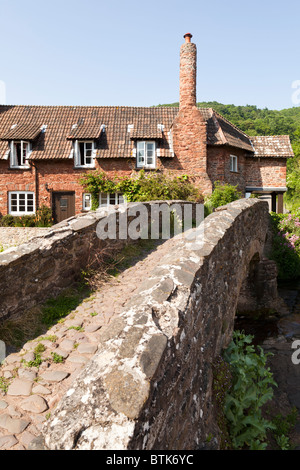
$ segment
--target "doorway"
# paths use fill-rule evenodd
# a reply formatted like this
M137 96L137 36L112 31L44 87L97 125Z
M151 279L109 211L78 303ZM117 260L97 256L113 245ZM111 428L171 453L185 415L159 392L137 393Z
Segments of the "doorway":
M75 192L52 192L52 198L54 223L58 223L75 215Z

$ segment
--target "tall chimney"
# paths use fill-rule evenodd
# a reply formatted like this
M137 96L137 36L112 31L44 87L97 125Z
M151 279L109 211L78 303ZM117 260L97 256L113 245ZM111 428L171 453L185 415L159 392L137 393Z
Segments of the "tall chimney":
M192 35L190 33L184 34L185 42L181 47L180 52L180 108L196 106L196 84L197 62L197 49L195 44L191 42Z

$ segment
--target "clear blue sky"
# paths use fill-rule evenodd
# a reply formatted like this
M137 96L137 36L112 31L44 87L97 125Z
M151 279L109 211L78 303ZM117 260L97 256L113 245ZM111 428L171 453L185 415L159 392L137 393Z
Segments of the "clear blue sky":
M254 0L250 1L234 0L153 0L147 2L143 0L0 0L0 39L1 49L0 80L6 84L6 104L59 105L148 106L179 101L179 51L185 33L191 32L198 49L198 74L197 101L216 101L238 105L254 104L261 108L280 109L294 106L292 100L292 83L300 78L299 52L300 48L300 0Z

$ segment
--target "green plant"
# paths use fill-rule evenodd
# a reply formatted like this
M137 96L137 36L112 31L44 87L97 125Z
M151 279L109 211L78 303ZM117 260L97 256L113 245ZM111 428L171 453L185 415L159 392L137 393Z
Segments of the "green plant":
M34 359L30 361L24 361L25 366L30 368L33 367L39 367L42 363L43 361L40 353L35 352L34 355Z
M210 207L216 208L225 205L241 198L242 194L237 190L237 186L234 186L227 183L223 183L217 180L214 185L214 189L211 195L206 202Z
M0 390L2 390L2 392L6 394L8 389L9 383L8 379L7 379L4 377L0 377Z
M4 216L0 219L0 226L7 227L11 227L15 226L15 220L13 216L9 214Z
M38 227L49 227L53 225L53 222L52 211L50 207L43 205L41 207L37 209L35 217L35 226Z
M98 208L99 192L108 193L121 193L125 196L127 201L142 202L154 200L182 200L199 202L203 202L203 197L199 189L190 182L187 175L183 175L176 177L171 176L158 172L145 173L142 169L136 177L122 177L111 179L103 172L94 172L85 174L81 177L80 182L84 189L92 195L92 209Z
M67 315L79 305L81 299L80 295L76 292L66 292L61 294L55 298L48 299L42 308L42 322L46 325L51 325L67 316Z
M224 355L224 359L230 366L233 378L232 385L225 398L225 406L224 410L232 443L234 449L265 450L267 445L266 440L268 430L274 428L273 424L262 416L262 407L273 397L273 391L272 387L277 385L274 380L272 374L266 364L268 355L258 345L257 352L252 344L253 336L244 334L243 332L235 331L233 335L233 339Z
M60 355L54 352L51 352L53 362L56 363L62 363L64 360L63 356Z
M296 407L293 407L290 413L286 416L279 414L275 415L272 419L272 423L274 427L272 433L275 439L276 443L281 450L290 450L291 448L290 440L289 435L292 430L296 424L297 420L298 412Z
M283 280L290 279L297 279L300 275L300 214L296 213L292 214L281 214L271 213L271 220L273 232L272 248L270 258L276 262L278 269L278 278Z

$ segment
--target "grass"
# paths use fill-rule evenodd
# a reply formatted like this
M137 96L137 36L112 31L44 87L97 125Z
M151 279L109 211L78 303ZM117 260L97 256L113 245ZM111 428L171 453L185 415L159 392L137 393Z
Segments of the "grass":
M10 346L13 350L18 350L22 348L23 344L36 338L40 341L47 340L54 342L56 341L56 335L41 336L53 325L61 321L85 299L90 296L91 292L86 286L78 285L71 288L67 289L55 298L51 298L44 303L33 308L26 312L19 318L5 321L1 324L0 333L0 339L5 342L6 346Z

